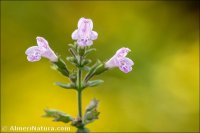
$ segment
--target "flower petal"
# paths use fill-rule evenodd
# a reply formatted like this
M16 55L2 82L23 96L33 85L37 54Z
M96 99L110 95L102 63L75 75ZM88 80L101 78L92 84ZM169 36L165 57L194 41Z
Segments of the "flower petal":
M76 42L81 46L91 46L93 43L93 41L88 39L80 39Z
M33 47L29 47L25 52L26 56L27 55L31 54L35 52L39 52L40 54L40 50L38 46L31 46Z
M91 40L96 40L98 36L98 33L94 31L92 31L91 34L90 38L91 36Z
M30 63L31 62L39 61L41 58L41 56L37 56L29 55L28 54L27 59Z
M43 52L42 55L44 57L48 59L53 62L57 62L58 58L57 56L52 49L49 48L49 49Z
M128 48L122 47L124 48L120 48L116 53L117 56L120 57L125 57L128 53L128 52L132 51Z
M122 72L127 73L131 71L132 71L132 67L131 66L123 65L118 68L122 71Z
M49 47L47 40L46 40L42 37L38 37L36 38L38 46L43 48L48 49Z
M85 18L83 17L79 19L78 24L78 28L80 28L81 24L84 22Z
M120 64L119 69L122 71L126 73L130 72L132 69L132 65L134 64L132 60L128 58L124 57L123 57L119 59Z
M71 34L73 35L71 35L73 40L77 40L78 38L78 30L76 30Z
M129 58L125 57L124 60L125 64L129 65L130 66L134 65L134 62Z
M93 41L92 40L88 40L87 42L87 46L91 46L93 43Z
M27 56L27 60L31 62L38 61L41 59L41 52L38 46L33 46L29 48L25 51L25 53Z
M108 68L112 68L120 66L120 63L117 57L115 55L105 63L105 67Z
M91 19L87 19L88 22L91 30L93 29L93 21Z

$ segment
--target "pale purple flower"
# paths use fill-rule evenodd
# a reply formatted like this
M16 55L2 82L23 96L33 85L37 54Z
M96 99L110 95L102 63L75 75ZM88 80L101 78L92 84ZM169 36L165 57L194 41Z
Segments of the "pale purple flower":
M94 31L92 31L93 27L93 23L91 19L81 18L80 19L78 22L78 29L75 30L72 34L72 38L73 40L77 40L78 45L83 46L89 46L93 44L93 40L96 40L98 36L98 33Z
M27 60L31 62L39 61L41 58L42 57L48 58L50 61L55 62L59 59L58 58L54 52L49 46L47 40L46 40L42 37L37 37L36 39L37 41L37 45L39 46L33 46L28 48L25 53L27 56Z
M134 65L134 62L130 59L125 56L129 53L128 52L132 51L128 48L120 48L112 58L105 63L105 67L108 68L112 68L117 67L122 71L125 73L127 73L131 71L132 69L132 65Z

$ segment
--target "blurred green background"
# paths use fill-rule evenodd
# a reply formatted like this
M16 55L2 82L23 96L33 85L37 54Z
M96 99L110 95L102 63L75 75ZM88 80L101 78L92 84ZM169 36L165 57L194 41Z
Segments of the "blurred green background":
M199 15L198 8L195 4L190 2L138 1L93 1L41 1L20 1L16 2L12 1L1 1L1 125L6 127L13 126L65 126L65 124L58 122L52 122L52 119L42 118L43 109L47 107L62 110L73 116L77 116L77 103L75 91L67 90L58 87L53 84L55 81L68 82L64 77L50 68L50 64L47 59L43 59L39 62L31 63L26 60L25 50L29 47L36 44L35 36L44 36L49 42L51 47L64 58L69 55L67 43L72 43L71 34L77 27L78 20L82 17L91 18L94 23L94 30L98 32L99 36L92 46L97 48L96 52L89 55L93 59L107 60L114 54L116 50L122 47L128 47L133 51L127 56L134 60L135 64L132 72L125 74L116 68L97 77L106 80L104 84L98 87L85 90L83 94L83 110L91 99L95 97L100 100L99 112L101 112L99 120L87 126L94 132L159 132L195 132L199 131ZM75 131L75 127L71 127L71 132Z

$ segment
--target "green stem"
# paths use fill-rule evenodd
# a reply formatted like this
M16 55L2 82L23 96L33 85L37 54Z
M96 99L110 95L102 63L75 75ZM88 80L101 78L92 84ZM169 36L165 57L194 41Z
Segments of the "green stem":
M78 113L80 118L82 119L82 88L81 84L82 84L81 78L82 76L82 72L80 68L78 68L77 79L78 77ZM80 57L80 61L81 63L81 59Z
M82 118L82 91L80 90L78 90L78 107L79 117Z

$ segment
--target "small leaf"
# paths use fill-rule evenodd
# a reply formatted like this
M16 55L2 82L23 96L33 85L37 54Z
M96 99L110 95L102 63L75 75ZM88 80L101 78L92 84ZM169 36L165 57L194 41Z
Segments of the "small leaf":
M98 61L92 66L90 70L85 77L85 82L87 82L94 74L98 68L102 66L102 64L100 60L96 60Z
M75 45L71 44L68 44L69 47L75 48Z
M92 87L97 86L103 83L105 81L101 80L94 80L92 81L88 81L86 85L87 86Z
M98 117L100 113L100 112L97 111L97 110L94 110L86 112L86 114L84 116L84 124L87 124L92 122L97 119L98 119Z
M74 57L70 57L72 56L68 57L67 56L66 60L74 64L77 64L77 59Z
M59 71L59 72L68 77L69 75L69 71L66 66L65 62L60 58L59 58L57 62L53 62L53 64L52 68Z
M77 43L75 41L74 44L68 44L68 46L72 48L76 51L77 51Z
M95 48L91 48L91 49L86 50L84 56L86 56L93 51L97 51L96 50Z
M97 111L98 101L99 103L99 101L95 99L94 98L86 108L86 110L85 114L83 118L83 123L86 124L90 123L97 119L98 119L98 117L100 113L100 112Z
M106 68L104 64L103 64L97 68L94 74L94 75L98 75L110 69Z
M88 59L83 59L81 65L82 66L84 66L92 62L92 60Z
M77 53L73 48L69 48L69 51L76 59L78 55Z
M74 72L69 75L70 80L74 83L76 83L77 78L77 74Z
M90 71L91 68L88 66L83 66L82 69L86 71Z
M69 115L63 112L57 110L51 109L45 109L45 113L47 113L43 116L46 117L52 117L55 119L52 121L56 121L56 122L60 121L66 123L67 123L73 120L73 118Z
M55 82L56 85L66 89L75 89L75 85L72 83L66 84L59 82Z

